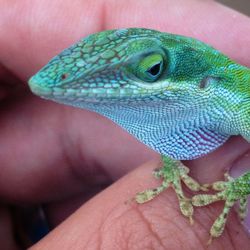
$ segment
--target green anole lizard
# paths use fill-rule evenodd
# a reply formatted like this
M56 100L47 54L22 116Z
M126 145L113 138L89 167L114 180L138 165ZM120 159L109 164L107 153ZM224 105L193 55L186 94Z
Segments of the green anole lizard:
M182 214L192 220L193 206L203 206L219 200L225 200L225 205L223 211L215 221L210 231L211 238L220 236L223 232L229 211L236 201L240 201L239 217L243 220L247 213L247 198L250 193L250 171L235 179L227 176L225 181L215 182L211 187L219 192L215 194L197 194L190 199L184 196L180 180L184 182L192 191L206 190L210 185L201 185L188 175L188 169L179 161L197 158L212 151L221 145L232 135L240 135L250 142L250 69L236 63L213 48L195 39L156 31L138 28L105 31L88 36L55 57L35 75L29 81L29 86L34 93L44 98L53 100L57 102L98 112L114 121L142 142L161 154L163 162L163 167L153 173L158 178L162 178L162 184L157 188L138 193L135 199L139 203L143 203L152 199L170 186L176 191Z

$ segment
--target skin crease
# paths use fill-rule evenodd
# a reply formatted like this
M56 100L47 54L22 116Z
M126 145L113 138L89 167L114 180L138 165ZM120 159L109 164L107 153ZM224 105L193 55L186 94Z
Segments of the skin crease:
M54 55L86 35L105 29L128 27L143 27L195 37L214 46L242 64L250 67L250 19L213 1L183 0L156 1L151 0L125 1L84 1L34 0L12 1L0 0L0 96L1 100L0 111L0 169L0 197L2 202L28 205L38 203L46 204L45 208L51 225L57 227L51 233L30 249L72 249L113 249L205 249L210 227L222 208L222 202L205 208L197 208L194 215L195 223L192 227L180 213L175 193L170 189L152 202L138 206L132 202L124 203L133 197L135 193L160 184L151 175L152 170L159 165L159 156L136 140L110 121L96 114L60 105L39 99L29 92L25 81L46 63ZM234 167L233 174L237 176L245 169L250 169L249 144L239 137L233 137L223 147L204 157L187 163L191 168L193 177L204 183L221 179L226 168ZM213 242L212 249L246 249L250 242L249 236L240 224L233 211L223 236ZM0 215L5 220L0 226L0 242L5 245L4 249L17 249L11 234L12 228L9 214L6 206L1 206ZM114 184L83 205L87 199L113 182ZM56 225L81 205L80 209L58 226Z

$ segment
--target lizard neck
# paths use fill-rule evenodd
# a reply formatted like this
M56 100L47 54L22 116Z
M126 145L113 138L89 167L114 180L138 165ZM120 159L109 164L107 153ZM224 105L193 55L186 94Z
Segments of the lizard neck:
M190 106L190 108L184 105L180 105L180 103L157 100L155 101L144 103L145 102L113 103L107 103L101 105L97 103L70 103L71 105L97 112L98 113L105 116L115 122L139 140L148 146L161 154L170 156L176 159L191 159L199 157L208 153L224 143L228 136L226 135L214 132L216 131L217 121L215 117L207 114L207 108L201 111L203 115L195 109Z
M237 64L230 60L224 64L219 67L219 71L213 73L221 76L214 82L214 86L216 86L212 95L210 95L209 101L206 105L211 102L212 112L207 107L207 114L212 117L216 116L215 117L215 123L218 125L215 129L221 133L229 135L242 135L245 139L250 140L250 73L250 69L246 67Z
M237 105L237 112L234 121L236 124L236 126L234 126L239 128L238 134L242 135L249 143L250 141L250 69L246 68L245 67L244 72L244 73L239 75L239 82L240 82L238 91L242 98L241 102Z

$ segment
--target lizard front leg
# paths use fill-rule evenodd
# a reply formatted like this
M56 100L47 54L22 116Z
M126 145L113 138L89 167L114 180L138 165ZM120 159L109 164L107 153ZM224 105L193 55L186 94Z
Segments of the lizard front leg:
M175 191L179 201L180 211L181 209L182 214L190 219L190 223L193 223L192 214L193 216L193 206L190 199L185 196L182 188L181 181L183 181L189 189L193 191L197 191L201 190L206 191L206 187L201 185L188 175L189 169L180 162L169 157L162 155L163 167L154 171L153 175L157 178L163 178L162 184L158 187L153 189L146 190L137 194L135 198L136 202L140 203L144 203L151 200L158 195L167 188L171 186Z
M212 189L219 191L218 193L214 194L202 194L196 195L192 197L192 204L195 206L205 206L212 203L217 201L224 200L225 204L222 212L215 221L212 226L210 230L210 239L208 243L211 243L212 239L221 235L224 230L228 215L231 209L238 200L240 204L238 212L240 219L242 220L246 217L247 213L247 199L250 194L250 172L247 173L235 179L225 174L227 181L219 181L212 184Z

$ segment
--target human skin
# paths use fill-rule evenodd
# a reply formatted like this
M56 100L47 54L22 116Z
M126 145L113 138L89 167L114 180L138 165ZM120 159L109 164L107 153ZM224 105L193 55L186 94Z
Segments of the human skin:
M175 193L170 189L151 202L141 205L134 204L130 199L138 192L160 184L152 176L151 171L159 166L159 155L149 149L110 121L96 114L46 101L32 95L28 89L26 81L54 55L86 35L106 29L129 27L144 27L194 37L212 45L240 63L250 67L250 19L213 1L185 0L177 0L95 1L24 0L20 1L0 0L0 132L0 198L6 205L1 205L0 214L0 241L3 249L19 249L12 237L13 230L7 204L43 204L51 226L56 229L30 249L175 249L199 249L206 248L209 228L222 209L223 203L214 204L208 207L195 209L193 227L180 213ZM233 137L223 146L206 156L186 163L191 169L191 175L202 183L206 183L221 179L225 170L233 167L232 175L236 176L250 168L249 144L240 137ZM223 235L213 242L212 249L245 249L250 243L249 236L240 223L235 212L232 212ZM100 190L113 183L101 193ZM70 215L78 207L77 211ZM91 197L90 201L84 202Z

